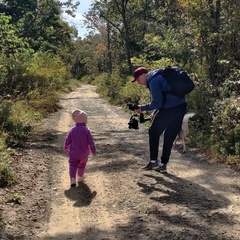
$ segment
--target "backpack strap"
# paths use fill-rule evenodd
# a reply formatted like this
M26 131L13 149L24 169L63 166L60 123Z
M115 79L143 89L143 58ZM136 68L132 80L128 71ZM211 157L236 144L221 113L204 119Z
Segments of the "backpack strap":
M163 69L161 68L159 69L152 75L147 84L147 87L150 91L150 89L149 85L151 81L154 77L158 75L162 75L163 78L167 81L164 77L163 74ZM163 101L161 108L163 108L165 101L166 103L167 95L169 92L165 91L162 90L162 97L163 95L162 100L163 100L162 103Z
M162 72L163 74L163 69L161 68L157 70L156 71L156 72L152 75L147 84L148 90L149 88L149 84L152 79L153 78L158 75L162 75L163 77Z

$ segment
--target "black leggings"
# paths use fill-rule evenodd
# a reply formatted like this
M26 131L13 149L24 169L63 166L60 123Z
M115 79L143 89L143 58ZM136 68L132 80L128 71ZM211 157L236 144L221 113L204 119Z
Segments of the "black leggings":
M163 132L164 132L163 148L162 149L161 163L167 164L168 163L174 141L177 135L181 129L182 123L183 118L186 112L187 104L188 103L185 103L172 108L162 109L160 109L155 111L153 120L151 125L149 129L149 139L150 155L150 159L153 160L157 160L158 158L159 144L160 137Z

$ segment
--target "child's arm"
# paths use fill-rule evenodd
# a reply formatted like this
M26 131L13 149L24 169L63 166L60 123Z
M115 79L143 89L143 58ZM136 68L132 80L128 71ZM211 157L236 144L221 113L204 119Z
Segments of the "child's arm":
M64 143L64 152L68 153L69 151L70 146L71 142L71 136L70 132L69 132L66 137Z
M87 138L88 144L93 156L96 156L96 150L93 138L91 133L89 129L87 133Z

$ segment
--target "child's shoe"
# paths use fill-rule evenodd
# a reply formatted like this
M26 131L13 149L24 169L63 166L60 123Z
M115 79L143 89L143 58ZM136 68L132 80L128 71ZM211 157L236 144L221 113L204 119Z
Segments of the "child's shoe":
M86 175L81 176L83 177L78 176L78 183L80 183L84 181L84 179L88 176Z
M76 179L75 178L71 178L71 187L76 187Z

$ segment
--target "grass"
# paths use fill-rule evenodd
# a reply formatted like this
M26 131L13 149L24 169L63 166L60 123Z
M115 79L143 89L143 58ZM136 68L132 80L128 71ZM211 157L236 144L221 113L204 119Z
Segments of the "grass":
M21 194L17 193L10 193L8 197L9 201L12 202L16 204L22 205L23 203L23 196Z

